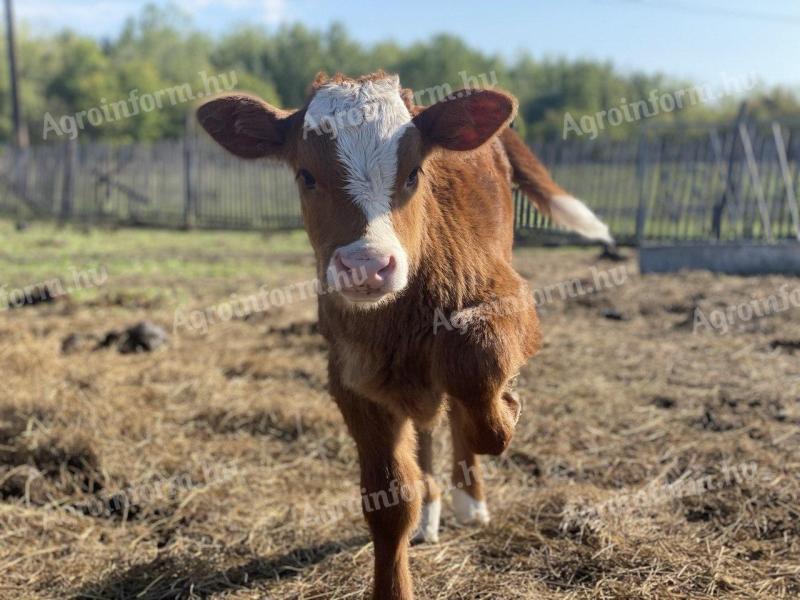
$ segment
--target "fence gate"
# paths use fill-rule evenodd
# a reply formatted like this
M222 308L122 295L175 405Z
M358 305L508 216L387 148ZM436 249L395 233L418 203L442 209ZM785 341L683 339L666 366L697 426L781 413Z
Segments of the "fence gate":
M690 132L681 136L648 134L642 137L639 160L640 184L637 235L639 242L746 241L774 242L800 239L800 218L798 214L798 157L800 153L800 128L788 129L777 123L750 123L740 120L731 126Z
M700 269L742 275L772 273L800 275L800 218L798 206L798 158L800 154L800 128L786 127L778 123L749 122L741 118L728 127L701 130L681 135L642 136L640 157L640 192L637 231L641 272L672 272L684 269Z

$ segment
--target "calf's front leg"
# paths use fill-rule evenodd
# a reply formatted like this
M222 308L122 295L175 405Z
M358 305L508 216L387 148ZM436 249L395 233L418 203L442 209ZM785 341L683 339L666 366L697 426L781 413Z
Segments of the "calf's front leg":
M437 332L435 348L438 386L451 398L451 404L457 405L457 412L451 409L467 450L477 454L499 455L508 447L521 412L521 405L517 396L510 391L510 382L528 358L536 352L540 345L538 321L532 299L521 296L499 311L490 303L462 310L458 328Z
M453 506L457 520L463 524L477 524L484 525L488 523L490 518L485 497L485 488L479 458L472 450L465 437L468 416L459 402L451 402L449 409L449 418L453 448L453 460L451 477L452 483L452 498Z
M408 561L408 551L410 534L419 517L422 491L421 476L415 458L415 435L412 421L393 414L381 406L334 384L332 392L350 432L356 443L360 462L363 513L370 529L374 545L374 600L413 600L413 588Z

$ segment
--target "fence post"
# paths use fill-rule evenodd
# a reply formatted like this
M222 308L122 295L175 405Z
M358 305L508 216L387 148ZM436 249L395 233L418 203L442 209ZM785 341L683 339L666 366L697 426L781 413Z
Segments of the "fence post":
M62 225L72 218L74 200L75 176L77 157L77 144L76 140L70 139L64 144L64 161L59 220Z
M773 121L772 126L773 134L778 154L780 168L786 191L786 199L792 219L797 239L800 240L800 211L798 208L798 201L794 191L794 186L790 170L784 141L780 124Z
M185 133L183 139L183 161L184 183L184 228L191 229L195 226L196 216L195 197L192 185L192 151L193 147L192 124L192 118L191 113L187 115L185 123Z
M731 135L731 146L729 150L726 179L725 185L722 196L719 201L714 207L712 213L712 233L720 240L721 234L722 216L730 195L738 195L734 181L734 165L736 161L737 140L739 139L738 132L740 125L744 123L747 116L748 108L747 102L743 101L740 106L733 128Z
M29 147L22 148L15 146L11 146L11 152L13 163L12 184L12 188L14 192L22 201L30 206L34 211L38 212L39 208L33 199L29 198L28 193L28 173L30 153L31 151Z
M746 125L742 122L739 126L739 133L744 151L752 183L755 190L757 203L760 213L763 227L768 242L774 242L772 232L769 210L759 174L757 164L750 136ZM753 226L749 226L751 230Z
M639 201L636 216L636 245L641 248L645 235L645 229L647 217L647 170L648 150L647 129L642 126L637 151L636 176L639 183Z

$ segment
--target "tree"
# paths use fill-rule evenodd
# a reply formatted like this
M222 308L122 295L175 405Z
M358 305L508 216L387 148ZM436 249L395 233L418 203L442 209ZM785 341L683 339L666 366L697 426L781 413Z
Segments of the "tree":
M235 74L236 88L253 92L273 104L287 108L303 105L311 81L319 71L357 75L381 69L398 73L404 86L414 88L419 102L426 105L466 85L496 85L515 94L519 101L518 129L530 142L563 137L566 116L591 118L635 101L652 103L651 96L675 95L693 85L661 74L622 73L609 62L556 59L536 60L525 52L508 61L473 48L456 35L444 34L404 47L388 40L369 46L357 42L338 22L319 32L299 24L285 25L275 31L246 25L215 41L192 28L191 18L173 4L162 8L147 4L136 17L129 19L117 37L102 41L68 32L34 36L23 26L18 38L21 90L27 123L34 143L40 141L46 114L58 118L128 99L131 94L144 95L188 87L190 92L202 90L203 75ZM99 125L85 124L80 134L103 139L152 140L183 135L186 116L195 106L195 94L191 98L165 103L157 110L139 112L127 118L105 120ZM676 123L721 121L731 119L741 98L735 95L659 112L653 120ZM749 90L753 100L751 113L759 118L796 118L800 113L800 100L796 90ZM0 140L9 141L11 132L7 68L0 60ZM601 132L604 137L620 139L636 135L642 122L626 120Z

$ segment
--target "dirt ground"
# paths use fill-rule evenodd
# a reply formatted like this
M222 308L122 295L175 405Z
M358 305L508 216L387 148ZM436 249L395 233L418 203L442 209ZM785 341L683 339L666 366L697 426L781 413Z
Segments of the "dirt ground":
M224 243L202 249L179 242L154 260L167 264L151 272L119 267L92 293L66 294L46 303L0 312L0 598L217 598L332 599L361 598L370 585L371 547L359 510L356 454L336 409L326 394L325 345L316 330L313 298L208 324L208 306L256 292L265 282L272 289L313 278L312 256L302 247L236 242L240 234L225 234ZM512 446L504 457L485 461L492 523L486 528L459 528L445 500L440 544L415 546L410 552L417 594L422 599L713 598L800 598L800 280L777 277L737 278L700 273L641 277L632 250L626 262L601 261L593 249L519 249L516 266L537 290L546 345L522 372L517 386L526 405ZM112 347L94 349L106 332L145 318L165 327L171 340L155 352L121 354ZM113 263L114 241L87 252L65 241L57 266ZM444 485L449 468L447 428L440 428L436 462ZM26 280L26 268L15 263L14 282L43 280L39 266ZM12 258L0 253L0 267L11 270ZM795 289L799 306L781 301ZM771 299L754 314L752 299ZM181 269L184 258L200 265L196 270Z

